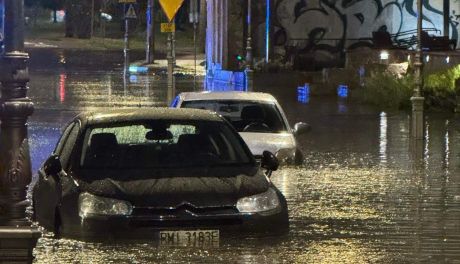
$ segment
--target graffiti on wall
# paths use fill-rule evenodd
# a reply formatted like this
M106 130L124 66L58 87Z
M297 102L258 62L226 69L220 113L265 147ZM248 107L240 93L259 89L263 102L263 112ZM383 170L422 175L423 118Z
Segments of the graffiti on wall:
M372 46L372 32L381 31L386 31L391 34L394 43L403 42L407 43L408 38L414 38L417 18L416 5L417 0L279 0L275 2L273 17L276 28L274 38L275 45L286 47L286 57L298 57L303 54L308 57L311 61L320 62L319 65L336 64L344 59L344 50L365 46ZM443 0L424 0L423 5L423 27L431 30L432 34L441 35L443 26ZM460 17L460 5L451 6L450 23L450 37L458 40Z

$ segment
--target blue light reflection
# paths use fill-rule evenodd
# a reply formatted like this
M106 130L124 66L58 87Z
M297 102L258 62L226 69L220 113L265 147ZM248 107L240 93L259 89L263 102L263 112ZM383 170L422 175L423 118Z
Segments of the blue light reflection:
M348 97L349 89L347 85L339 85L337 89L337 95L342 98L346 98Z
M303 85L305 86L301 86L297 88L297 98L298 102L305 104L309 103L310 99L310 85L308 84Z

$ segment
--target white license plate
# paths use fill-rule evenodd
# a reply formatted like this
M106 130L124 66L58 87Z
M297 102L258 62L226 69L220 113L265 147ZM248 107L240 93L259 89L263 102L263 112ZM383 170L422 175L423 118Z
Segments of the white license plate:
M180 230L181 231L160 231L160 246L176 246L199 247L219 247L219 230L188 230L184 231Z

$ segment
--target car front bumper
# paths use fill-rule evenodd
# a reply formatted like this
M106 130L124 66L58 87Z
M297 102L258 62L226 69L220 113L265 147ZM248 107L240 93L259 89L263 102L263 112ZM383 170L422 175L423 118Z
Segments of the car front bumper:
M62 235L83 239L95 239L102 238L106 239L109 237L115 239L158 239L161 231L213 230L219 230L221 238L232 237L236 235L247 234L259 235L268 234L284 234L289 228L288 216L286 211L281 210L272 214L247 214L210 216L188 217L165 218L146 216L89 216L85 218L81 218L80 225L67 226L63 226Z

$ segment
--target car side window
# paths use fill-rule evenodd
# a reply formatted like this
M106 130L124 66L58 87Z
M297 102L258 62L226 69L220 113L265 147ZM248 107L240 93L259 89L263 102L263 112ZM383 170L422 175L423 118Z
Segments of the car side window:
M78 137L80 131L80 127L81 127L79 122L75 122L70 131L67 138L64 143L60 154L59 155L63 168L67 166L69 159Z
M69 124L64 130L60 139L54 151L55 154L60 155L63 147L66 141L71 130L75 125L75 122Z

